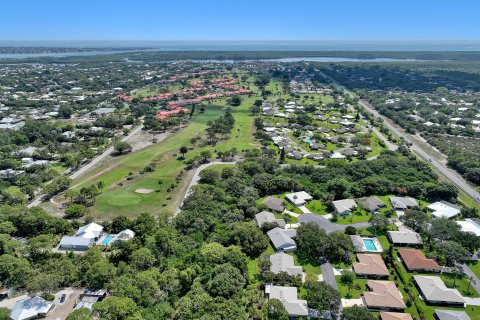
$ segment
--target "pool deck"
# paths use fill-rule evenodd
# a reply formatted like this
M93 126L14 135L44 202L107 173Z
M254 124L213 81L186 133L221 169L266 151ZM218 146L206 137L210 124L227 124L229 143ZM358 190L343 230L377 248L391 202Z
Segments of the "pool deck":
M378 239L379 238L373 237L365 237L357 235L350 235L351 239L357 253L383 253L383 248ZM376 250L368 250L365 245L364 240L372 240L374 245L375 245Z

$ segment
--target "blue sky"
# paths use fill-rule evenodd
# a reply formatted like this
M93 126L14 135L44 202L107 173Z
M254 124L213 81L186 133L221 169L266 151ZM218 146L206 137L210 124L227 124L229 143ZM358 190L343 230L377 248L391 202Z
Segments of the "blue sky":
M184 0L180 1L148 0L125 1L121 0L2 0L0 10L0 40L427 40L480 40L480 1L474 0L310 0L255 0Z

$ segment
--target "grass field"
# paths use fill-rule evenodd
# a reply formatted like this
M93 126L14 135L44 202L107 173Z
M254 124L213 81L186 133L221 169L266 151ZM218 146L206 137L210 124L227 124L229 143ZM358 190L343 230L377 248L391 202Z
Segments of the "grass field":
M360 298L363 293L363 292L367 291L366 286L367 279L354 279L353 286L349 289L348 286L344 285L340 282L340 276L336 276L336 279L339 291L341 294L343 298L352 299L356 299Z
M101 180L105 183L104 191L98 196L94 205L91 210L93 216L100 219L110 219L118 214L133 217L143 212L149 212L154 214L166 209L172 211L182 194L181 189L186 183L181 184L169 194L166 189L174 182L176 177L184 168L183 160L178 160L177 152L182 145L191 146L190 139L201 134L205 129L209 120L218 118L224 111L224 106L207 106L205 113L197 113L188 126L159 143L123 157L109 167L99 165L87 175L73 182L78 188L82 186L91 184ZM221 141L214 147L197 147L186 154L186 159L196 156L203 150L222 151L235 147L239 150L247 149L257 146L252 137L253 131L253 119L248 110L256 97L249 98L244 97L242 105L231 109L236 121L235 125L228 140ZM156 171L141 175L136 173L150 163L156 163ZM156 191L149 194L139 194L134 191L137 189L152 189ZM129 181L124 180L132 172L136 178ZM161 179L163 184L158 184ZM120 181L124 186L119 186Z

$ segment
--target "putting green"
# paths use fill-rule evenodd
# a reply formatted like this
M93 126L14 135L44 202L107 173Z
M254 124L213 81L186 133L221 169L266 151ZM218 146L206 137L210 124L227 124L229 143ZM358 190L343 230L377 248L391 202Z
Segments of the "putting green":
M110 205L117 206L125 206L130 205L141 202L143 200L142 196L127 191L125 192L120 192L116 194L111 195L107 201Z

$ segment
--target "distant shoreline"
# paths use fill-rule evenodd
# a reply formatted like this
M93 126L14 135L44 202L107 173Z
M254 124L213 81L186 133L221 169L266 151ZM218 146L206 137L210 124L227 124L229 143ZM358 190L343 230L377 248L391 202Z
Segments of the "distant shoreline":
M112 51L108 50L73 52L61 53L57 52L51 53L57 56L47 56L43 53L39 57L34 54L20 54L12 58L12 54L0 54L0 63L4 64L19 63L72 63L105 62L164 62L176 60L190 60L199 61L203 60L222 61L243 61L270 60L280 62L293 62L303 60L322 62L403 62L430 61L480 61L480 51L209 51L199 50L165 51L157 49L138 49L119 50Z

